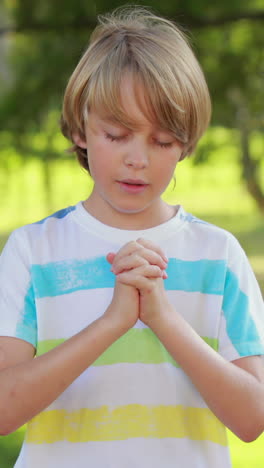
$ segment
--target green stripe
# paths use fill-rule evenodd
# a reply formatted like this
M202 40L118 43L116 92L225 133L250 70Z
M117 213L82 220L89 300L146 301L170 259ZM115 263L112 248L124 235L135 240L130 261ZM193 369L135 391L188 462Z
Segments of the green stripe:
M147 328L141 329L133 328L111 345L93 364L95 366L109 365L117 363L138 363L151 364L170 363L179 368L179 366L153 332ZM59 339L57 340L47 340L39 342L37 350L37 355L41 355L49 351L65 341L64 339ZM218 349L218 340L214 338L203 337L203 340L210 346L217 351Z

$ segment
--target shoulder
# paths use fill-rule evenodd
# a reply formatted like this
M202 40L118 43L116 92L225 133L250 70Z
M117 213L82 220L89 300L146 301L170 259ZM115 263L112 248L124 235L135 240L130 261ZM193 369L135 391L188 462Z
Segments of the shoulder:
M70 225L72 224L71 215L76 210L76 206L69 206L54 213L41 220L20 227L16 229L11 233L1 255L4 255L11 252L22 255L26 258L27 255L31 256L32 252L41 248L46 243L52 243L54 239L57 239L61 237L61 233L65 233L70 231Z
M52 214L30 225L39 225L44 224L49 220L61 220L65 218L72 212L76 210L76 205L72 205L74 206L69 206L60 210L59 210Z
M219 258L224 258L231 263L236 259L245 257L245 253L238 240L232 233L225 229L216 225L203 220L185 211L181 208L179 215L184 227L184 235L187 241L191 241L198 251L199 248L202 256L202 252L211 253Z
M65 208L59 210L44 218L29 224L23 226L15 230L12 234L14 237L25 236L37 235L39 233L46 231L55 231L67 223L71 222L71 215L76 209L77 204L73 206L69 206Z

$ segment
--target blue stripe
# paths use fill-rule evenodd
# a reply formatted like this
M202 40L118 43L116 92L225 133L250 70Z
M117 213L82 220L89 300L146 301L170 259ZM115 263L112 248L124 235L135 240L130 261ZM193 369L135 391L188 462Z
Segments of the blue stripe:
M31 271L36 297L40 298L57 296L85 289L110 288L114 287L115 281L115 276L110 270L111 267L104 256L96 258L82 261L76 260L49 263L44 265L33 265ZM223 293L226 270L226 264L223 260L212 261L208 260L190 261L185 261L174 259L170 259L167 270L168 278L165 282L165 288L168 290L179 290L191 292L197 292L220 295Z
M35 302L33 286L30 284L26 295L24 301L24 307L22 311L20 319L16 327L16 337L23 339L26 341L28 341L36 347L37 343L37 323Z
M252 343L257 343L261 344L261 339L260 337L254 321L249 312L249 303L248 296L240 289L237 277L231 270L227 270L223 303L223 310L226 321L226 325L227 333L233 345L240 356L253 354L262 354L264 350L263 344L259 347L259 351L256 353L252 350Z
M71 293L75 291L89 289L106 288L110 288L114 287L115 281L115 276L110 270L111 266L104 257L100 257L91 260L79 261L74 260L72 261L54 262L43 265L32 265L31 270L32 277L34 284L35 294L37 298L59 296L59 295Z
M196 223L209 225L209 223L194 216L192 214L183 212L184 213L180 213L180 219L187 222L192 223Z
M222 260L211 260L187 261L176 259L170 259L167 270L168 278L165 282L165 289L192 292L199 292L204 294L223 295L223 311L226 321L227 333L239 355L262 354L264 349L258 346L261 341L255 324L249 313L249 303L247 295L240 290L238 280L235 274L227 268L226 262ZM87 260L73 260L49 263L44 265L33 265L31 270L35 298L53 297L71 293L80 290L104 288L113 288L115 283L115 275L110 271L111 267L104 256ZM19 326L24 329L29 322L35 320L32 295L33 293L31 288L25 301L25 307L24 318ZM252 344L257 345L257 352L253 352Z
M43 224L46 220L50 218L54 218L61 219L68 215L70 212L75 210L76 208L76 206L70 206L68 207L60 210L45 218L33 224Z
M168 290L179 290L189 292L198 292L206 294L210 294L221 295L223 292L226 270L226 262L222 260L209 260L185 261L173 258L169 262L167 270L168 278L165 282L165 288Z

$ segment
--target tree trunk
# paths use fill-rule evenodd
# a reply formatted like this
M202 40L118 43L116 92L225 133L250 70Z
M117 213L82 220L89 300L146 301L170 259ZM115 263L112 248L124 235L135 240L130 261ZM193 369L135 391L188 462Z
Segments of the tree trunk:
M250 133L246 128L240 128L241 144L241 153L242 173L242 177L246 184L248 191L255 201L257 205L259 210L264 214L264 193L260 183L259 176L260 162L252 158L250 151L250 147L249 143Z

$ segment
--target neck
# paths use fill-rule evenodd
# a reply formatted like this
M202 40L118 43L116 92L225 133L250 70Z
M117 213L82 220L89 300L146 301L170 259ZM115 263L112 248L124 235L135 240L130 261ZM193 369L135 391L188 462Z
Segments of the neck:
M83 204L85 209L95 218L104 224L120 229L129 230L142 230L151 228L164 223L173 217L174 217L178 210L178 206L167 205L167 203L160 199L158 206L153 207L149 207L143 211L137 212L119 212L109 205L102 204L100 208L98 204L94 205L92 197L89 197Z

